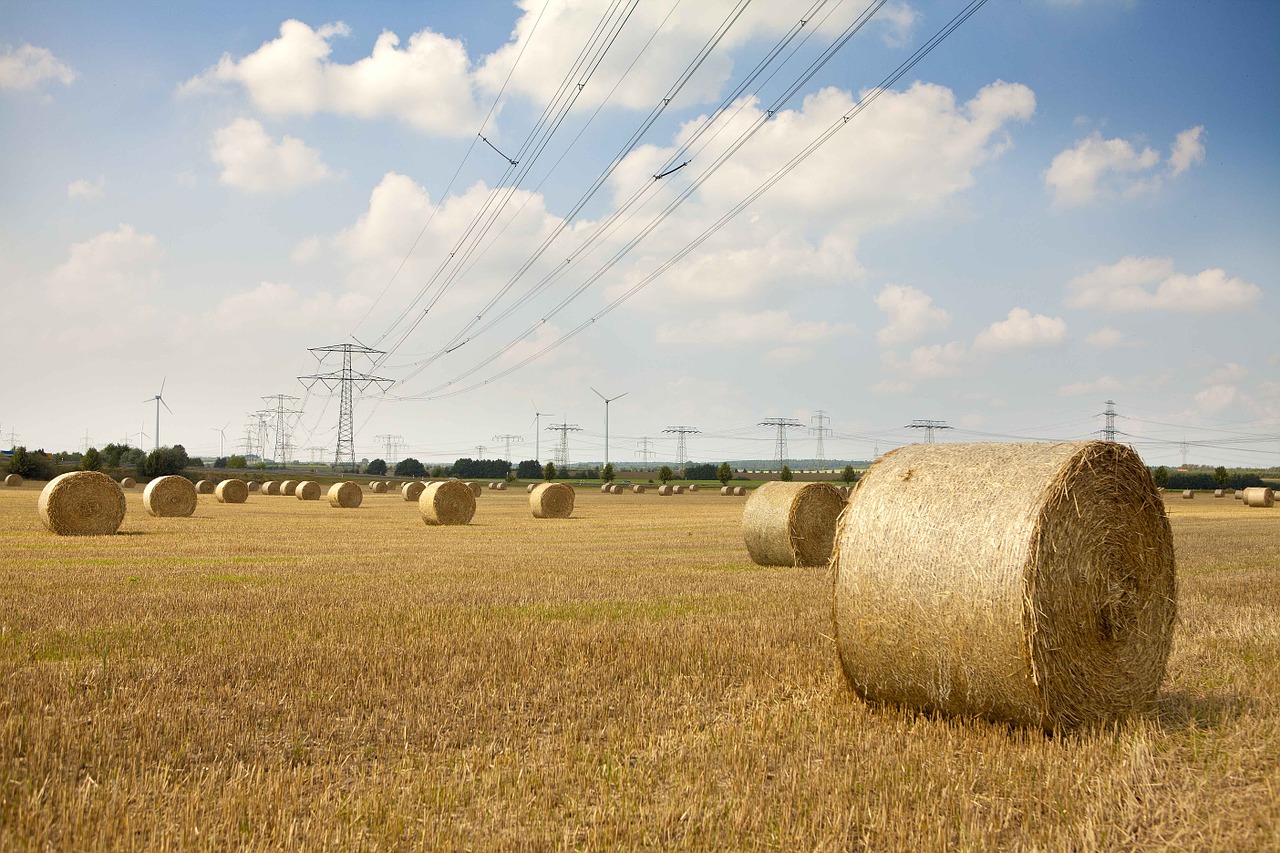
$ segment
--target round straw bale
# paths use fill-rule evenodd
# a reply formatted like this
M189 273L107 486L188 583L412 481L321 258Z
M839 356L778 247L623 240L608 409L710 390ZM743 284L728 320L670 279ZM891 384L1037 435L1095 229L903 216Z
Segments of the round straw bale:
M295 496L299 499L305 501L318 501L322 493L322 487L317 481L302 481L297 484L295 491Z
M474 497L478 497L482 494L482 489L479 483L469 481L464 484L472 491Z
M1244 496L1244 492L1248 489L1237 489L1234 494L1234 499L1239 500L1243 500Z
M381 494L386 493L387 489L385 482L379 481L372 481L370 484L370 490L376 494Z
M197 507L197 488L187 478L177 475L168 475L151 480L143 490L143 504L149 514L158 517L190 517Z
M742 486L734 487L734 492L733 492L735 496L747 496L747 491L746 487Z
M195 489L198 494L212 494L215 490L215 486L213 482L209 480L202 479L195 483Z
M369 481L368 486L371 490L372 489L380 482L378 481Z
M421 482L415 481L405 484L400 490L405 501L417 501L427 485Z
M5 479L5 485L8 487L18 487L22 485L23 479L21 475L14 473L12 474L8 474Z
M260 489L262 484L258 481L247 481L247 488L249 492L258 492Z
M603 483L600 488L600 493L611 493L611 483Z
M611 488L611 493L616 494L623 494L625 490L621 484L614 484Z
M752 494L744 507L742 526L744 540L752 561L760 565L787 566L825 566L831 557L837 521L845 503L837 489L829 484L820 482L801 483L776 481L766 484Z
M358 483L347 481L332 484L327 494L330 506L336 508L357 508L362 504L363 492Z
M691 484L687 487L689 492L699 492L700 488L699 484Z
M1176 618L1176 582L1172 533L1149 471L1134 451L1118 443L1095 441L1050 443L913 444L882 455L860 481L839 522L833 561L836 641L844 671L852 687L867 700L1056 729L1118 717L1150 707L1163 680Z
M420 514L427 525L465 525L470 523L476 511L475 491L467 484L456 480L449 480L430 484L420 494L418 503Z
M567 518L571 516L574 508L575 494L573 487L563 483L545 483L538 486L530 495L530 505L532 513L535 518Z
M530 483L527 487L526 491L530 493L536 488L538 484L534 483Z
M495 490L503 491L507 490L507 483L504 481L500 481L495 484Z
M238 479L228 479L220 482L215 489L215 497L220 503L238 504L245 503L250 490L248 484Z
M728 486L721 486L720 493L723 496L730 496L734 494L734 487Z
M38 505L39 516L46 528L58 535L110 535L117 531L125 515L126 503L121 486L105 474L93 471L76 471L60 475L47 483L39 496Z
M285 480L280 483L280 489L279 494L285 496L294 496L299 481L291 480Z
M261 492L265 495L280 495L280 482L276 481L264 481L261 486Z
M673 487L673 494L684 494L688 488L683 485L677 485Z
M122 488L131 489L136 486L136 480L131 477L123 477L119 484Z
M646 491L646 486L639 484L634 484L631 489L633 493L638 494L644 494Z
M1225 491L1222 489L1216 489L1214 492L1214 498L1221 498L1225 496Z
M1190 489L1187 489L1182 492L1182 499L1194 499L1195 495L1194 491Z
M661 484L658 489L658 495L663 496L670 496L674 493L673 486L666 484Z
M1272 488L1266 487L1250 487L1244 490L1243 502L1247 507L1262 508L1269 508L1274 506L1274 492Z

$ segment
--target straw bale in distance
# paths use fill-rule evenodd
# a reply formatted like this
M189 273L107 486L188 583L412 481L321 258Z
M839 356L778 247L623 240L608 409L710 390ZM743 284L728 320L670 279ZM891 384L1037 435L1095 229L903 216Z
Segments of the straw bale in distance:
M849 684L866 700L1055 729L1087 724L1149 709L1164 678L1176 617L1176 581L1172 534L1149 470L1133 450L1117 443L1094 441L1053 443L915 444L882 455L863 477L843 513L837 530L833 598L837 647Z
M117 531L125 515L126 503L121 486L105 474L93 471L77 471L60 475L47 483L41 493L38 502L38 514L46 528L58 535L110 535Z
M610 493L612 484L608 483L601 484L600 491L602 493Z
M156 517L189 517L194 513L198 500L196 487L187 478L177 475L170 475L152 479L143 490L143 504L149 514Z
M1255 508L1269 508L1274 506L1274 490L1268 487L1249 487L1244 490L1244 494L1243 501L1245 506Z
M291 480L285 480L280 483L280 494L284 496L294 496L299 481Z
M571 516L574 508L575 494L573 487L563 483L543 483L536 488L530 494L530 505L532 513L535 518L567 518Z
M474 497L479 497L482 493L482 488L478 482L469 481L464 484L472 491Z
M23 479L21 475L14 473L6 475L5 484L8 487L17 487L22 485Z
M697 492L701 489L698 483L688 485L688 492Z
M500 481L495 484L495 490L499 491L503 491L507 490L507 483L504 481Z
M734 487L734 496L747 496L747 491L746 487L742 486Z
M686 491L686 487L683 485L675 485L673 488L673 494L684 494Z
M457 480L447 480L427 485L419 498L419 511L425 523L429 525L465 525L470 523L476 511L475 492L469 485Z
M1214 498L1221 498L1225 496L1225 493L1223 489L1216 489L1214 492Z
M203 478L195 483L195 489L198 494L213 494L215 490L214 482Z
M720 493L723 496L730 496L734 494L734 487L728 486L721 486Z
M534 483L530 483L527 487L526 491L530 493L536 488L538 484Z
M657 491L659 496L670 496L674 493L673 486L668 484L664 484L659 486Z
M1239 500L1243 500L1245 490L1236 490L1234 494L1234 499Z
M317 481L300 481L295 488L295 495L299 500L308 501L318 501L322 493L322 487Z
M215 497L220 503L239 504L246 502L250 489L247 483L238 479L228 479L220 482L215 489Z
M646 487L641 484L636 484L632 486L632 492L636 494L644 494L646 491Z
M249 481L247 484L248 492L258 492L261 487L261 483L258 481Z
M386 493L387 489L385 482L379 481L374 481L370 483L370 489L373 493L378 494Z
M837 488L822 482L801 483L776 481L767 483L752 494L744 507L742 529L745 543L752 560L759 565L786 566L825 566L831 557L837 521L845 503Z
M611 488L611 493L616 494L623 494L625 490L621 484L614 484Z
M1194 491L1190 489L1187 489L1182 492L1182 499L1194 499L1195 495Z
M125 477L121 479L119 484L122 488L131 489L136 486L136 480L131 477Z
M328 491L328 501L331 507L338 508L356 508L361 505L363 497L363 491L357 483L350 481L334 483Z
M422 492L426 488L426 484L418 481L407 483L400 490L405 501L411 501L416 502L419 498Z
M280 483L277 481L265 481L262 483L261 490L262 494L267 495L280 495Z

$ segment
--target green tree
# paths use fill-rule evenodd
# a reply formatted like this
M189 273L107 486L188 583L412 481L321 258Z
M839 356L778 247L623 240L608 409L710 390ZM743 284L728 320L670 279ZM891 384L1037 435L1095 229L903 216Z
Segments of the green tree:
M716 472L716 478L723 486L727 485L731 481L733 472L730 466L727 462L722 462L719 466Z
M387 464L384 460L379 458L369 462L366 468L366 473L375 476L382 476L386 474L387 470Z
M1219 488L1225 488L1230 480L1230 476L1224 466L1219 466L1215 468L1213 476L1215 482Z
M230 469L244 469L247 465L247 461L245 457L241 455L234 455L229 456L226 462L226 467Z
M417 459L410 457L397 462L394 470L395 476L419 478L428 476L425 466ZM385 472L385 462L383 471Z
M42 480L48 480L57 475L57 469L53 459L42 450L29 451L23 446L16 446L8 463L8 473L17 474L27 479Z
M537 460L524 460L518 464L516 473L519 478L529 480L536 479L542 475L542 467L538 464Z
M711 480L716 478L717 474L717 469L714 463L697 463L685 465L684 474L684 478L690 480Z
M793 474L788 465L784 464L779 475L779 479L784 482L789 482L794 479Z
M1169 482L1169 470L1166 466L1162 465L1155 469L1153 476L1156 486L1162 488L1167 487Z
M658 473L659 480L664 484L668 483L674 477L674 473L669 466L664 465L660 469Z
M188 466L189 458L183 446L179 444L172 447L161 447L144 456L137 464L138 476L145 478L152 478L169 475L181 474Z
M102 461L100 452L95 448L90 447L84 454L81 459L81 469L87 471L99 471L102 466Z
M127 444L120 444L110 443L103 447L101 452L103 463L107 468L114 468L120 466L124 454L131 449Z
M604 482L611 483L615 478L615 470L613 464L610 462L605 465L601 473L601 478Z
M855 482L857 478L856 470L850 465L846 465L843 470L841 476L842 481L847 484L851 484Z
M543 476L544 480L549 481L553 480L557 474L557 469L553 462L548 462L543 469Z

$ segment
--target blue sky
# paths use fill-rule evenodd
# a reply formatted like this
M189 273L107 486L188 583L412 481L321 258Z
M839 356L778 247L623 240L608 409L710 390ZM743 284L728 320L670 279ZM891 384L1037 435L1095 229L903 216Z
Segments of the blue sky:
M1115 399L1122 429L1152 464L1193 464L1280 465L1280 337L1276 330L1280 233L1280 7L1273 3L991 2L803 163L677 264L592 324L612 301L660 268L848 110L964 4L891 1L770 119L763 110L866 6L852 2L819 4L798 53L711 127L721 131L679 173L655 183L651 175L712 112L796 21L797 4L749 3L685 87L575 218L569 212L736 4L639 0L578 97L500 213L497 225L461 270L448 261L485 201L508 197L505 160L474 137L480 129L505 153L517 151L611 2L524 4L0 4L0 284L11 317L1 432L29 445L71 449L153 432L154 408L142 402L167 381L160 437L203 455L239 446L262 394L300 395L293 445L333 449L338 404L296 381L315 366L306 348L358 338L387 350L400 340L420 289L441 298L375 370L398 381L387 395L357 400L357 455L384 456L377 435L402 435L405 454L442 461L495 449L494 434L521 434L532 450L536 410L584 427L570 439L571 460L603 458L603 405L591 390L627 395L610 409L610 456L631 461L647 435L659 459L675 456L667 425L697 425L688 450L694 460L770 457L774 439L760 419L830 417L827 457L863 458L918 437L903 426L918 417L948 421L947 440L1084 437L1100 427L1104 400ZM487 322L568 258L580 263L486 332L443 354L477 313ZM601 265L686 188L689 197L606 270ZM637 190L653 196L615 233L598 229ZM483 309L550 235L557 237L488 314ZM758 116L759 129L713 173L716 156ZM812 430L791 432L790 456L814 456ZM507 375L506 371L584 323L584 331ZM584 282L587 290L556 314L552 308ZM598 235L598 254L578 248Z

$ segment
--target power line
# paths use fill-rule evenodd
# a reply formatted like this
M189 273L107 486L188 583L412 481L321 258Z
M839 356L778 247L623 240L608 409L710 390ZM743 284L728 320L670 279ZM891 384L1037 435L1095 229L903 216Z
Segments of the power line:
M787 429L802 427L803 425L800 421L792 418L770 418L759 422L758 426L767 426L776 428L775 453L780 472L787 465L787 438L786 433Z
M932 444L935 440L935 430L954 429L944 421L923 419L918 419L905 426L905 428L912 429L924 429L926 436L926 443Z

